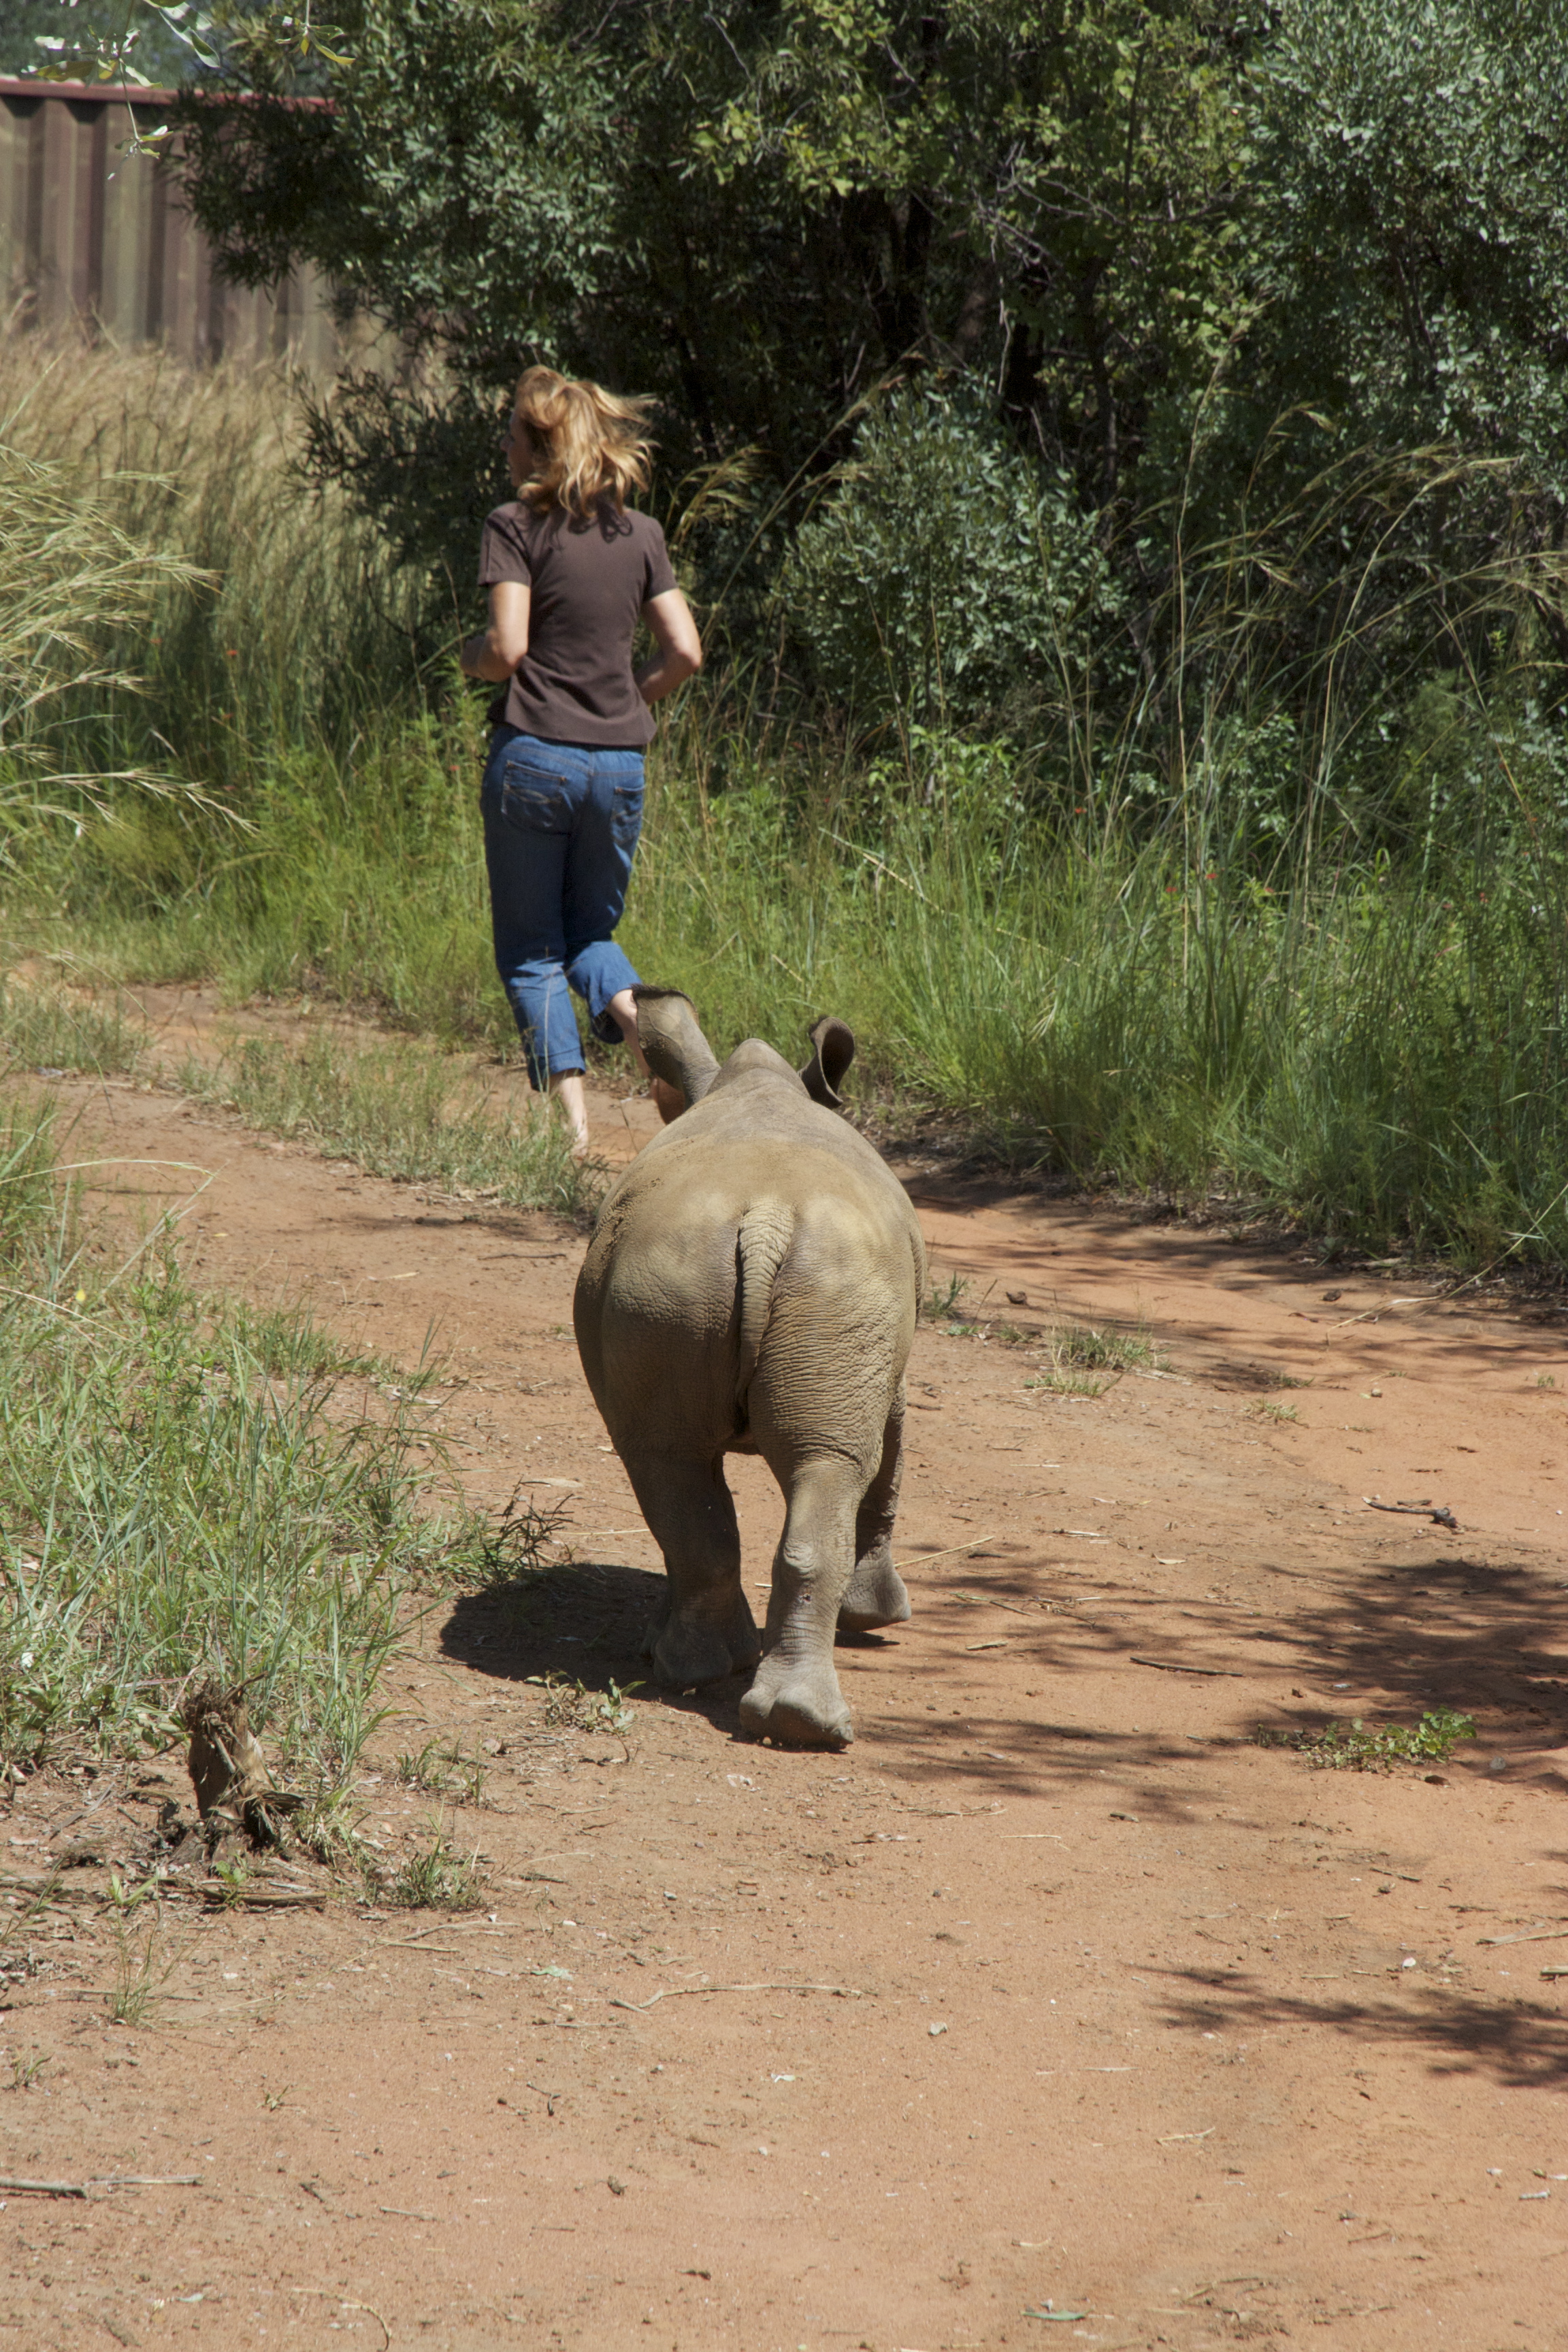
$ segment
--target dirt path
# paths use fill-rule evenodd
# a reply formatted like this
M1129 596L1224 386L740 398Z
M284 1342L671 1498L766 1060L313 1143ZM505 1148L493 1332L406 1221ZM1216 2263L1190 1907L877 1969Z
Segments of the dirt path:
M937 1265L1026 1335L1056 1318L1142 1319L1169 1367L1076 1399L1037 1386L1037 1349L921 1328L900 1545L915 1621L840 1654L859 1737L845 1757L784 1755L738 1738L735 1686L698 1700L639 1691L624 1738L543 1725L537 1675L637 1680L637 1640L657 1559L584 1388L568 1331L580 1239L534 1217L485 1219L245 1133L163 1093L65 1085L98 1149L213 1172L185 1226L199 1276L264 1298L303 1295L342 1332L411 1360L432 1330L469 1378L443 1417L471 1494L569 1501L574 1564L545 1574L531 1610L464 1601L427 1625L363 1788L366 1830L393 1843L422 1827L431 1802L393 1781L391 1758L439 1734L489 1757L483 1805L458 1808L457 1834L489 1856L489 1909L458 1921L364 1910L229 1914L165 1932L181 1958L153 2022L132 2032L105 2021L112 1953L101 1926L34 1938L45 1968L5 1997L0 2074L47 2057L32 2086L0 2092L0 2168L9 2177L149 2179L68 2202L0 2190L0 2346L310 2344L340 2332L370 2347L962 2347L1319 2343L1348 2352L1550 2352L1568 2342L1567 1979L1568 1787L1564 1322L1533 1324L1126 1217L910 1181ZM1473 1713L1482 1736L1430 1776L1317 1773L1253 1729L1438 1705ZM36 1868L81 1815L80 1795L39 1775L0 1826L12 1872ZM751 1586L764 1586L779 1507L760 1464L733 1464ZM651 1127L647 1105L598 1100L601 1141L621 1156ZM1365 1496L1450 1505L1459 1530L1368 1509ZM189 1175L127 1166L105 1180L163 1199Z

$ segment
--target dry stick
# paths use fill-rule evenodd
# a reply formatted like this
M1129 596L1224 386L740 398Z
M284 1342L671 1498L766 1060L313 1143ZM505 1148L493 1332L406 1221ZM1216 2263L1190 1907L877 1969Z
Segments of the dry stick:
M32 2193L57 2197L86 2199L88 2191L84 2186L69 2182L13 2178L0 2178L0 2193Z
M1479 1944L1492 1946L1507 1946L1529 1941L1559 1939L1568 1936L1568 1927L1534 1930L1516 1935L1501 1937L1484 1937L1479 1939Z
M947 1557L970 1550L991 1539L1002 1530L993 1530L980 1537L928 1555L913 1557L894 1564L900 1574L908 1569L928 1565Z
M1458 1531L1457 1519L1449 1507L1426 1504L1387 1504L1375 1498L1363 1496L1365 1506L1379 1511L1426 1517L1455 1532Z
M1158 1670L1193 1675L1212 1678L1248 1678L1246 1670L1209 1669L1135 1656L1129 1662Z
M119 2175L93 2177L88 2183L88 2187L142 2187L146 2186L202 2185L205 2176L138 2176Z
M844 1998L867 1997L861 1990L831 1984L770 1982L766 1983L704 1985L665 1989L642 2003L631 2003L612 1996L609 2005L631 2011L645 2011L665 1998L708 1994L774 1992L819 1993Z

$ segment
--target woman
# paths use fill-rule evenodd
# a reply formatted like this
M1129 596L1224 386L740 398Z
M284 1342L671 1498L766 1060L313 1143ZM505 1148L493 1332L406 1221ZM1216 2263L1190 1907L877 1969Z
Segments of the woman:
M507 686L491 709L493 730L481 795L496 961L522 1038L531 1084L559 1099L579 1159L588 1148L583 1054L568 990L584 997L595 1035L637 1047L632 988L639 977L615 940L642 821L645 747L655 730L648 708L700 669L701 643L674 575L658 523L626 505L627 490L647 488L650 445L641 430L647 404L535 366L521 378L505 447L516 499L489 515L481 544L479 582L489 592L490 625L462 646L464 674ZM647 623L658 650L635 675L630 652L638 617ZM654 1097L667 1119L683 1107L675 1091L654 1079Z

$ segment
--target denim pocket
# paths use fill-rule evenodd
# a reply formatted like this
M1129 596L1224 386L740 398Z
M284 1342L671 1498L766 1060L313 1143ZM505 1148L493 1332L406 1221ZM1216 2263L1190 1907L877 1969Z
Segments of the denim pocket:
M617 847L628 856L635 851L639 837L643 814L645 786L639 782L614 787L611 817L612 837Z
M572 824L573 780L558 772L527 761L516 760L506 762L501 775L500 809L505 822L524 833L558 835L570 832Z

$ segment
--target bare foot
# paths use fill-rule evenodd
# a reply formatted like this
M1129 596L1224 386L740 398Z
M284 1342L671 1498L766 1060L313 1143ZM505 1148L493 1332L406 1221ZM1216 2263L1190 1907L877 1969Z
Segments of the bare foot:
M566 1072L551 1075L550 1092L564 1115L571 1135L571 1155L575 1162L582 1163L589 1154L589 1131L582 1072Z

